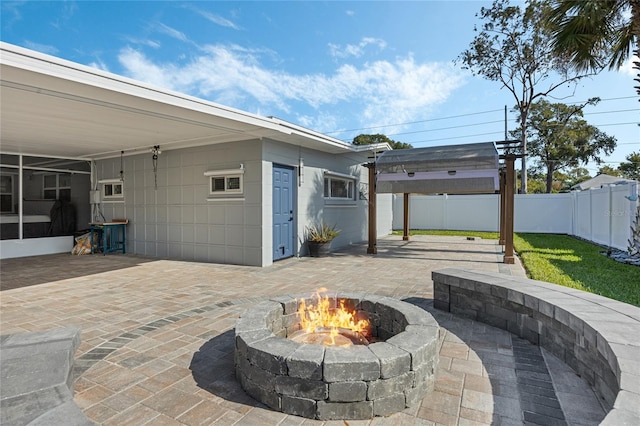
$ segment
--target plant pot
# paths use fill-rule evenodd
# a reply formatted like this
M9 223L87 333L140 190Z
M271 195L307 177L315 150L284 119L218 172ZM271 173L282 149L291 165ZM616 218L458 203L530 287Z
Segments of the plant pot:
M331 242L319 242L309 241L308 243L309 253L311 257L324 257L328 255L330 251L330 246Z

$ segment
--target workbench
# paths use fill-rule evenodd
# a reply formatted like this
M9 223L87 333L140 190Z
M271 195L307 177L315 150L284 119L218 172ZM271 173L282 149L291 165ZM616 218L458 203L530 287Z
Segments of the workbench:
M120 251L124 254L126 251L126 225L128 224L128 220L123 221L111 222L94 222L90 223L91 239L91 253L95 253L94 240L94 233L96 234L104 256L108 253Z

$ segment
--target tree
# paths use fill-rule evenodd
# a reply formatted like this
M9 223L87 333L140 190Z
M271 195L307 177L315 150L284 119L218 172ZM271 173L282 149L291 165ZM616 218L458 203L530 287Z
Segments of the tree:
M522 170L523 175L521 192L526 193L527 120L531 105L535 100L546 96L558 88L573 84L589 74L568 67L563 57L554 53L551 36L551 31L547 17L551 9L546 1L530 0L523 10L518 6L510 6L508 0L495 0L491 8L481 8L479 16L484 22L481 30L471 43L468 49L458 57L464 68L471 70L473 74L501 83L514 97L520 118L520 127L526 130L521 133L523 147Z
M554 0L550 21L553 27L553 47L557 55L569 58L571 66L578 70L599 72L607 66L611 69L619 69L631 56L631 52L635 47L635 55L640 56L640 0ZM637 60L633 65L636 70L640 71L640 64ZM638 94L640 94L640 86L636 86ZM636 81L640 83L640 72Z
M621 171L619 169L615 169L612 167L608 165L604 165L598 169L598 174L603 174L616 177L622 177Z
M411 144L395 141L382 134L360 134L354 138L352 144L355 145L366 145L382 143L386 143L390 145L392 149L409 149L414 147Z
M567 178L564 183L563 189L568 190L573 186L578 184L591 178L591 177L587 169L582 167L574 167L569 170L567 174Z
M627 162L622 162L619 167L619 169L624 177L630 179L640 180L640 151L634 152L626 156Z
M533 168L527 175L528 182L527 183L528 192L535 194L541 193L545 193L545 179L543 175L537 169Z
M546 170L546 192L551 193L554 180L554 173L568 168L586 164L591 160L601 163L600 153L609 154L616 148L616 139L599 130L596 126L589 125L583 118L583 109L586 104L593 104L597 103L597 97L582 105L571 106L561 103L551 103L545 100L541 100L531 105L526 131L529 132L530 144L530 156L536 159L537 165ZM523 130L519 128L511 134L518 135Z

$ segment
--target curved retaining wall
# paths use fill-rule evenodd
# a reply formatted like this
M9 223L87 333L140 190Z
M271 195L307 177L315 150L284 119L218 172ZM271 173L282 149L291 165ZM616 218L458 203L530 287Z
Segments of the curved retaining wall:
M448 268L432 272L434 288L434 307L446 311L504 329L546 349L562 360L590 383L610 411L601 424L608 425L640 425L640 308L587 292L539 281L493 273Z
M236 376L246 393L277 411L320 420L347 419L367 419L377 416L385 416L417 404L433 388L435 368L438 362L439 325L429 313L411 304L387 297L372 295L339 294L330 296L332 307L342 300L352 309L372 322L374 336L384 340L365 346L354 346L346 348L297 343L285 337L300 328L296 313L301 299L308 305L316 300L284 296L260 303L244 311L236 325L236 347L235 354Z

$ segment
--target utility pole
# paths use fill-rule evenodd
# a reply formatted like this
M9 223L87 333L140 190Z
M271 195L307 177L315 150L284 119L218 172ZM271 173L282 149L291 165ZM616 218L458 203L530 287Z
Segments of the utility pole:
M520 109L521 120L522 138L522 155L521 162L522 160L521 171L521 194L527 194L527 175L526 160L527 148L526 121L526 117L529 115L524 113L525 107L528 111L528 107L524 101L522 101Z

